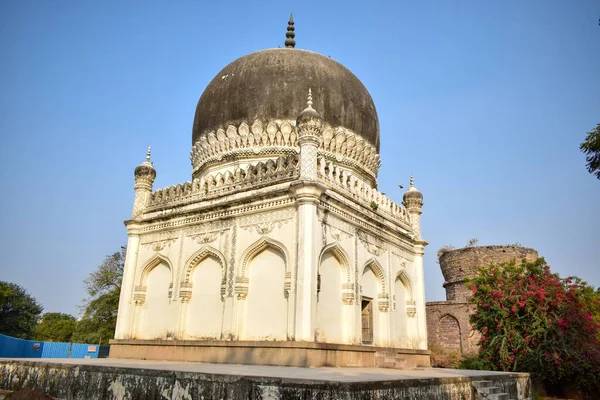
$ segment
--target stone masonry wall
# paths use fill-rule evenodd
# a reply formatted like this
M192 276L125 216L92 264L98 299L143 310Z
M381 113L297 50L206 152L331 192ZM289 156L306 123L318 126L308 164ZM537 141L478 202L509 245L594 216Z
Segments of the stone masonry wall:
M538 258L538 253L533 249L516 246L476 246L447 251L440 256L439 262L445 281L444 286L446 289L446 297L448 301L457 301L466 302L469 296L469 291L464 284L464 279L476 275L476 268L480 266L488 266L492 264L498 264L515 260L518 262L524 258L531 262Z
M465 284L465 279L472 277L476 274L476 267L507 262L514 260L518 262L524 258L530 262L535 261L538 257L538 253L533 249L516 246L478 246L446 251L440 257L439 262L445 281L446 297L447 301L430 302L426 303L426 312L428 335L428 340L431 348L437 345L442 347L447 353L466 354L473 354L478 351L477 346L480 336L478 332L472 330L469 321L469 316L473 311L473 307L467 303L470 293Z

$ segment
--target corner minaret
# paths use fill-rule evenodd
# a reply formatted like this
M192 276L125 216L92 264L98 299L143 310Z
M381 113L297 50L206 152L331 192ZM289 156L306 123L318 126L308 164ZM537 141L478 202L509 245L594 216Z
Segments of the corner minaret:
M323 119L319 113L312 107L312 93L309 87L307 106L298 116L296 122L296 126L298 137L298 143L300 147L300 179L317 181L317 150L321 142L323 123Z
M414 186L414 179L411 174L410 181L410 187L405 193L403 197L403 204L407 209L410 215L411 223L416 240L421 240L420 225L420 216L422 212L423 200L423 196L421 192Z
M293 16L291 12L287 28L285 44L286 48L295 48L295 39L294 41L295 36L294 29L295 31L294 25Z
M135 168L134 174L135 178L135 184L134 188L135 192L135 197L132 215L132 220L140 217L146 207L148 199L152 192L153 183L156 177L156 171L153 165L150 161L151 153L151 149L149 146L146 156L146 160Z

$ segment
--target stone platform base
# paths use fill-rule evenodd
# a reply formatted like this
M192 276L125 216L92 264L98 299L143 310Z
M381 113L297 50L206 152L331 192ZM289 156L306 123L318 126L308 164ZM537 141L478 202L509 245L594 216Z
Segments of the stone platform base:
M110 358L152 360L189 361L195 362L306 367L376 367L399 368L430 367L430 351L420 350L351 345L344 345L308 342L244 341L192 341L170 340L115 340L110 341Z
M525 399L532 396L528 374L424 368L417 370L401 370L377 368L309 368L187 363L108 359L0 359L0 388L9 390L28 389L37 389L57 398L90 400L111 399L152 400L156 399L185 400L199 399L208 400L284 400L313 399L332 400L421 399L436 400Z

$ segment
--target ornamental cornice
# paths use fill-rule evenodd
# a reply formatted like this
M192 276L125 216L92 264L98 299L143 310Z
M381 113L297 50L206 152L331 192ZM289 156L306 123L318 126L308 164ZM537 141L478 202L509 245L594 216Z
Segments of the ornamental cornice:
M279 198L274 200L258 203L229 208L224 210L199 212L195 210L186 214L192 214L184 217L177 216L173 216L166 221L162 216L159 221L155 223L149 222L140 225L139 231L143 233L148 232L155 232L165 230L169 230L192 226L197 228L202 232L204 224L209 222L226 223L233 223L230 219L243 215L270 210L274 210L289 206L294 204L294 199L290 198Z
M405 251L409 254L415 256L415 248L400 237L396 235L399 233L395 231L390 232L385 225L370 223L363 219L356 216L350 211L334 205L332 201L321 200L319 206L326 214L328 212L334 215L339 219L348 223L353 226L358 230L361 230L378 239Z

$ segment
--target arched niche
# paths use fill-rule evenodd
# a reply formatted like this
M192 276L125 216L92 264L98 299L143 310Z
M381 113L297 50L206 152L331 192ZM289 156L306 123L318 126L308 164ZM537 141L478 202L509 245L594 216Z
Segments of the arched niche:
M263 237L247 249L242 256L241 274L238 278L236 286L237 297L242 303L241 307L243 314L242 325L240 331L240 340L287 340L287 298L286 281L288 266L288 260L287 251L282 244L267 237Z
M439 332L439 341L447 351L455 352L461 355L462 351L462 345L460 324L457 318L451 314L447 313L440 317L438 326Z
M139 309L136 313L136 328L135 337L141 339L165 339L174 334L173 315L171 308L171 299L173 286L172 281L173 269L171 263L167 258L160 255L157 255L145 264L140 275L139 284L136 288L137 303Z
M353 299L354 292L353 287L350 283L350 266L347 255L337 244L333 244L324 248L319 257L317 297L317 340L322 342L333 343L345 343L350 328L344 318L344 304L350 304L348 301L350 293Z
M371 259L364 265L362 275L360 280L361 290L360 309L361 307L361 339L363 344L378 344L381 333L379 327L381 323L381 313L387 311L389 307L389 296L386 289L385 275L381 266L375 259Z
M180 287L180 295L182 303L188 303L185 309L185 337L191 339L205 340L221 338L224 306L223 297L225 286L226 263L223 254L213 247L206 245L195 253L186 264Z

